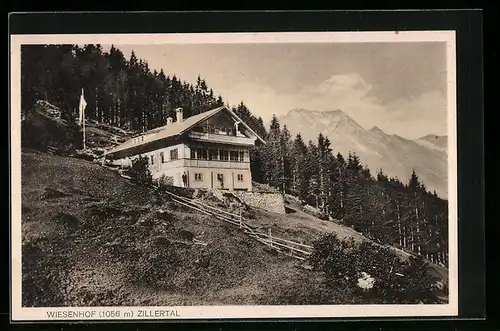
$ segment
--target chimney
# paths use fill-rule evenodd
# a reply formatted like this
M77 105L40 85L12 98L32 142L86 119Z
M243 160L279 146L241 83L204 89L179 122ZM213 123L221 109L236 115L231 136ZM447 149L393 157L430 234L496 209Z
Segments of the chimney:
M168 118L167 116L167 125L170 124L172 124L173 120L173 118L169 116Z
M176 108L176 121L179 123L183 121L183 109L179 107L180 108Z

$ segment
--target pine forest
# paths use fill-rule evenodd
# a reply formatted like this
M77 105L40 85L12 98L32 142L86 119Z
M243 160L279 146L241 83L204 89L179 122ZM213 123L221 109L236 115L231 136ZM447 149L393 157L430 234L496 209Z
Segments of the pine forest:
M168 59L164 66L165 70L151 70L145 60L137 58L133 52L128 58L114 45L107 52L99 45L29 45L22 48L21 70L22 78L22 118L28 118L38 100L44 100L62 109L61 117L77 121L79 99L83 88L87 105L86 118L136 132L142 132L166 124L167 117L172 116L175 108L182 107L186 118L224 105L229 107L265 139L266 144L254 147L251 157L252 176L255 181L270 185L285 194L296 196L302 201L318 209L323 219L349 226L380 243L399 247L419 255L434 263L448 266L448 201L441 198L434 192L429 192L415 171L408 174L408 178L391 178L381 169L370 169L368 164L362 164L356 154L342 155L335 150L335 144L326 136L318 134L316 141L305 141L300 134L292 136L286 126L282 126L275 116L268 126L260 117L255 117L243 101L236 105L228 105L221 95L211 89L201 76L194 82L185 82L173 72L168 72Z

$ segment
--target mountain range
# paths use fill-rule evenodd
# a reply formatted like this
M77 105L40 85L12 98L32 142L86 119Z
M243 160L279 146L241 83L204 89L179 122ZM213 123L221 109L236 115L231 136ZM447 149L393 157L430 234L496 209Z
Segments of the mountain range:
M448 192L447 183L447 156L447 136L428 135L414 140L407 139L394 134L387 134L376 126L367 131L354 120L341 110L323 111L300 109L293 109L283 116L277 117L282 125L286 125L289 131L294 135L300 133L305 141L311 140L315 142L320 132L331 140L331 147L335 153L340 152L346 158L349 152L355 153L363 164L367 166L374 176L381 169L390 176L399 178L402 182L407 183L413 169L430 192L434 190L440 197L447 199Z

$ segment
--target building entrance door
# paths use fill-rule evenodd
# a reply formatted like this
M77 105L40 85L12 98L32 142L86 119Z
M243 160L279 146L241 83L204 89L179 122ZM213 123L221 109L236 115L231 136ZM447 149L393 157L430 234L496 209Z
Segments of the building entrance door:
M224 183L224 175L222 173L218 173L217 172L215 180L216 179L214 184L216 189L223 189L225 188Z

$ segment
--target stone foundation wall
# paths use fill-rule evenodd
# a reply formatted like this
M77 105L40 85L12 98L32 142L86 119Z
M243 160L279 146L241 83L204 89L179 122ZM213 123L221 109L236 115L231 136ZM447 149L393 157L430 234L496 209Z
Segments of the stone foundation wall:
M212 190L184 188L173 186L168 186L168 191L169 191L180 196L191 198L199 198L209 192L216 198L221 201L225 201L230 204L243 202L245 204L249 207L254 207L281 214L286 214L285 209L284 197L279 193L264 193L241 191L230 191ZM238 198L240 202L237 201Z
M285 206L283 196L279 193L263 193L251 192L235 191L231 192L249 206L259 208L273 212L281 214L285 214Z

